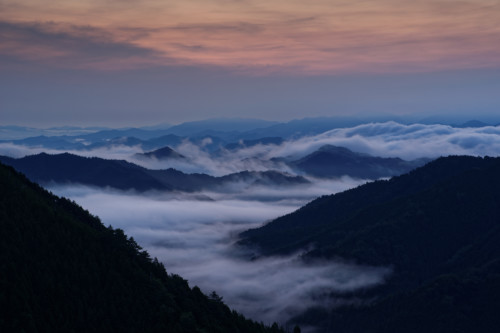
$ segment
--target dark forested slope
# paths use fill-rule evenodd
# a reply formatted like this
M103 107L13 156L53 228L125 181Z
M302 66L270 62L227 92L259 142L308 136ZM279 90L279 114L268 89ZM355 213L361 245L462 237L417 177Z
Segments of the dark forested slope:
M385 285L374 291L377 300L369 306L339 309L321 315L313 311L301 319L308 323L322 321L326 331L347 332L493 332L500 330L500 318L493 309L500 309L500 158L462 157L441 158L409 173L386 181L373 182L345 192L317 199L295 212L277 219L263 227L243 233L242 243L258 245L264 254L291 252L312 244L313 248L304 257L343 258L365 264L392 267L393 273Z
M248 320L230 309L220 301L219 297L207 297L196 287L191 289L181 277L167 274L162 264L150 258L132 238L128 238L120 229L105 228L98 219L67 199L56 197L8 167L0 164L0 307L0 332L269 332L280 331Z
M421 208L426 207L426 218L438 219L441 215L449 217L431 225L438 228L449 221L460 210L466 210L475 215L490 212L496 207L491 201L484 202L478 199L499 192L500 187L495 187L495 181L500 181L500 158L456 157L441 158L411 172L391 179L372 182L347 191L318 198L293 213L278 218L260 228L246 231L242 235L242 243L258 245L264 254L291 252L304 245L314 243L318 251L323 251L323 255L327 255L325 248L331 248L337 239L342 242L359 232L373 229L375 225L382 226L384 221L391 221L400 225L413 214L421 215L425 212ZM365 262L363 255L349 256ZM489 207L480 207L481 202ZM463 219L467 214L457 217ZM419 234L410 234L407 236L416 236ZM410 223L411 228L417 225ZM381 263L388 263L382 259Z

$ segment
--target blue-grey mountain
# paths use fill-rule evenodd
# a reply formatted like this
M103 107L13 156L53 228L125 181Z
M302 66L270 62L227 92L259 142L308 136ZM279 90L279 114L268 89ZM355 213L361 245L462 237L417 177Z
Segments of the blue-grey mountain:
M384 177L389 177L405 173L428 162L428 159L422 159L407 161L397 158L387 158L372 156L367 154L357 153L343 147L329 145L325 145L316 151L300 159L288 163L291 167L313 176L323 178L340 177L346 175L356 178L367 179L376 179Z
M178 191L185 191L189 192L213 189L222 189L226 186L235 183L243 183L249 185L292 186L305 184L309 183L305 178L276 171L245 171L218 177L202 174L187 174L174 169L160 170L150 170L123 160L108 160L94 157L88 158L67 153L52 155L42 153L17 159L0 156L0 161L12 166L32 180L44 184L50 183L65 184L78 184L101 187L109 187L122 190L149 191L147 190Z

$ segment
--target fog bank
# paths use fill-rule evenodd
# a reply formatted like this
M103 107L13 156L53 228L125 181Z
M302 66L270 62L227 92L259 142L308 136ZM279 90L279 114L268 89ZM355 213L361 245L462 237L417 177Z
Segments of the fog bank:
M350 301L341 297L342 293L370 287L384 282L390 271L386 268L363 267L340 262L318 262L306 264L299 259L300 252L291 256L265 258L251 261L252 252L233 246L238 233L249 228L256 227L269 220L297 209L310 199L289 193L280 200L260 201L258 192L251 198L225 197L221 194L212 201L198 201L188 196L158 195L141 195L81 187L54 186L49 189L57 194L66 196L74 200L92 213L100 217L104 224L123 229L152 255L164 263L168 272L178 274L187 279L191 286L197 285L207 294L215 290L229 306L256 320L268 323L275 321L283 323L312 306L324 306ZM215 195L208 192L199 195ZM332 298L331 293L338 295Z

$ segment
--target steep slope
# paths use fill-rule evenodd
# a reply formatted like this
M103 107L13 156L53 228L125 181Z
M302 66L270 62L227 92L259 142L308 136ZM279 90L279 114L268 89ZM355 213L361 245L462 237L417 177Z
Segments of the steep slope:
M323 321L325 331L348 332L494 332L500 330L500 320L492 309L499 309L500 302L500 158L448 157L439 159L409 173L389 180L370 183L349 191L317 199L292 214L276 219L264 227L243 233L242 243L258 245L264 254L290 252L313 245L313 249L304 258L343 258L365 264L393 267L393 274L386 284L373 294L377 300L370 306L337 310L322 314L312 311L302 317L303 323Z
M181 277L167 274L162 264L150 258L132 238L128 238L121 230L103 226L99 219L68 200L54 196L10 168L0 164L0 304L0 331L5 332L214 332L280 332L276 327L269 328L246 319L223 304L215 293L210 297L206 296L196 287L191 289Z
M411 161L406 161L399 158L383 158L354 152L346 148L329 145L325 145L316 151L298 160L289 163L290 166L313 176L326 178L331 177L339 177L344 175L348 175L352 177L366 179L376 179L384 177L389 177L405 173L428 162L428 160L423 159Z
M353 189L332 195L323 196L314 200L293 213L278 218L260 228L247 231L242 234L243 242L254 243L261 247L265 254L294 251L296 246L303 246L310 238L319 233L325 228L340 228L349 227L347 221L360 212L373 207L377 207L382 204L389 204L397 199L411 196L456 177L460 177L467 171L500 163L498 159L487 158L485 159L461 156L455 157L441 158L401 176L394 177L389 180L382 180L371 182ZM365 223L372 224L371 220ZM393 208L399 208L395 204Z

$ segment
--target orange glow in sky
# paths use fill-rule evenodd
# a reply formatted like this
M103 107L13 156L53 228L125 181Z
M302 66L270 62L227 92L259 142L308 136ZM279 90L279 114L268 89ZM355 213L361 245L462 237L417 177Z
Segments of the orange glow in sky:
M500 0L457 1L453 0L388 0L354 1L333 0L303 1L292 0L282 1L211 0L177 1L147 0L143 1L103 0L0 0L0 55L32 61L49 66L75 68L90 68L108 70L154 66L214 66L249 74L285 73L314 75L318 74L408 72L497 67L500 65Z

